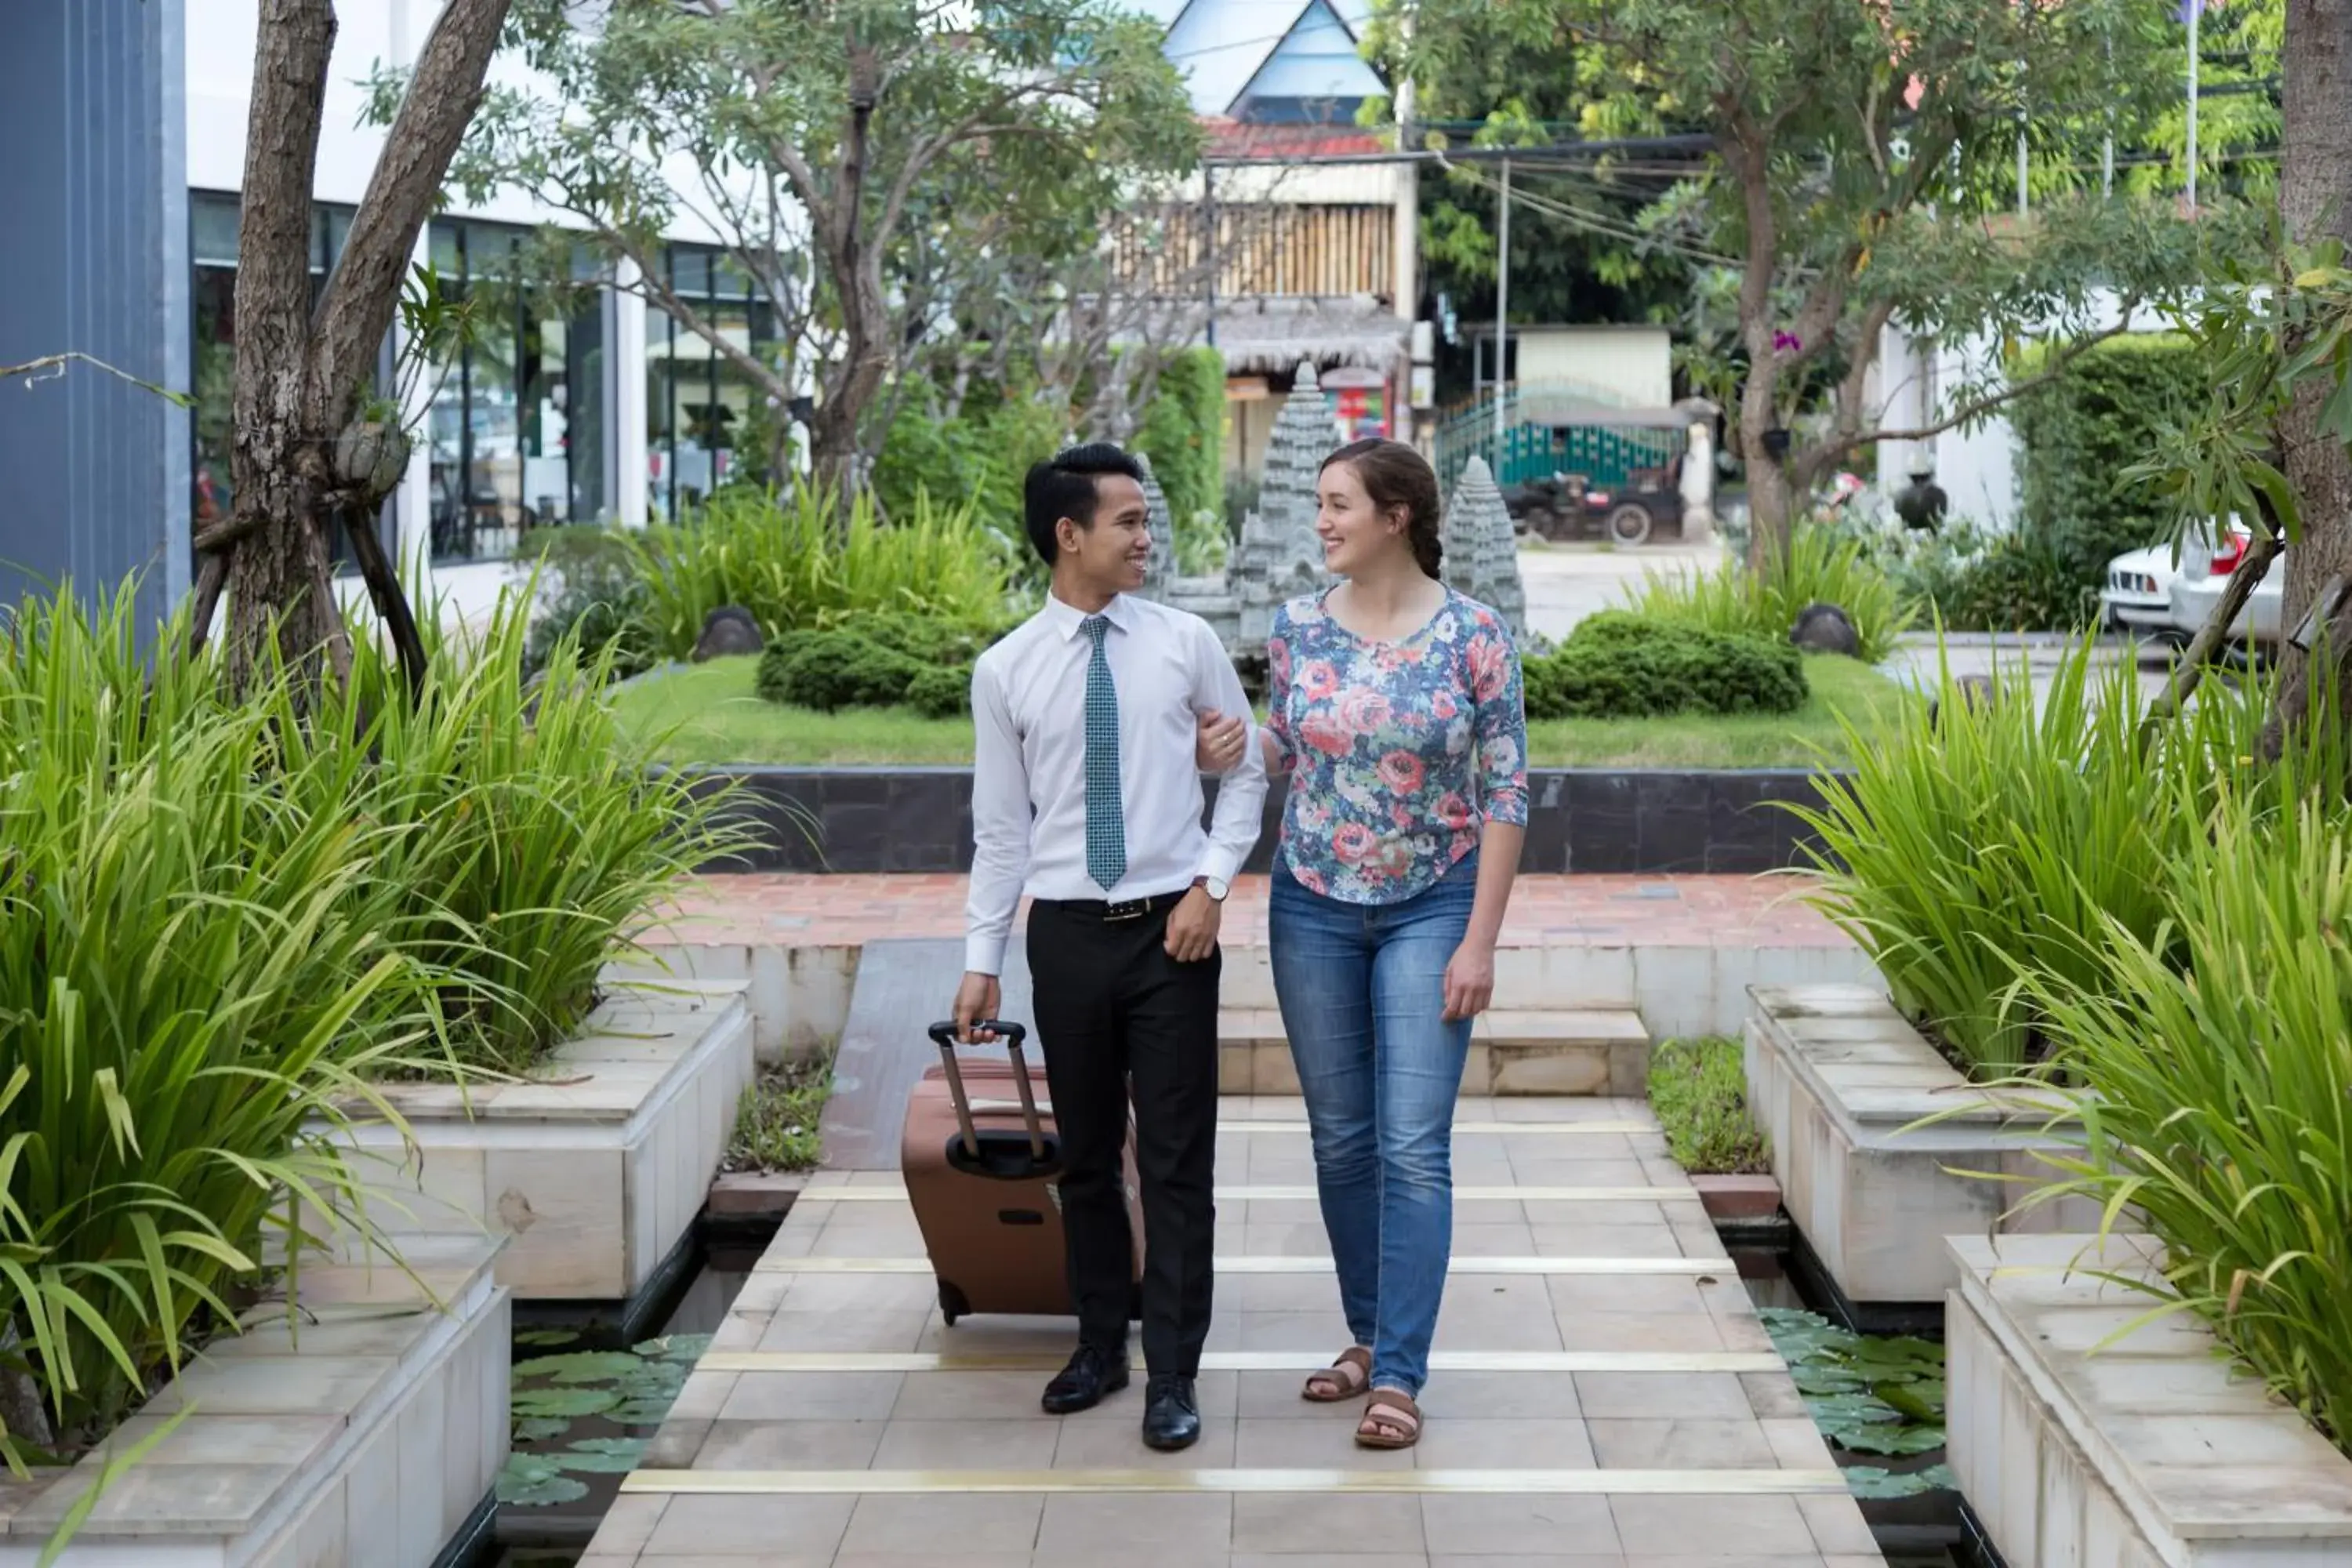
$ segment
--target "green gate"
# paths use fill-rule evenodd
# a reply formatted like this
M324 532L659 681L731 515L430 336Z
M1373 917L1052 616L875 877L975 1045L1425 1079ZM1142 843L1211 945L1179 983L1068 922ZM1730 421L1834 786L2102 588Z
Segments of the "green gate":
M1633 469L1664 468L1684 450L1685 432L1676 428L1576 422L1572 408L1600 401L1587 389L1532 389L1524 395L1516 387L1503 393L1504 428L1498 448L1495 428L1495 401L1491 395L1443 421L1434 438L1435 467L1443 487L1450 491L1471 455L1485 457L1499 485L1525 484L1549 479L1554 472L1581 474L1591 487L1605 489L1628 488Z

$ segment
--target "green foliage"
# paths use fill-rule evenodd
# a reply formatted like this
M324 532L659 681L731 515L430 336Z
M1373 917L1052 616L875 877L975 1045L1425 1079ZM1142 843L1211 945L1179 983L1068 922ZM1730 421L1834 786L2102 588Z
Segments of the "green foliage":
M1200 512L1222 510L1223 485L1223 436L1225 418L1225 365L1216 349L1192 348L1178 353L1160 368L1154 395L1144 409L1132 446L1150 458L1154 478L1166 494L1171 514L1181 532L1184 522Z
M1945 1447L1946 1360L1943 1345L1918 1338L1865 1336L1840 1328L1816 1313L1767 1307L1759 1314L1777 1350L1786 1362L1816 1426L1833 1447L1851 1453L1905 1458L1931 1453ZM1949 1472L1939 1466L1899 1477L1874 1466L1848 1476L1858 1496L1901 1497L1955 1485Z
M1670 1154L1677 1164L1692 1173L1729 1174L1769 1171L1769 1149L1748 1112L1742 1046L1738 1040L1721 1036L1664 1041L1654 1054L1648 1079L1648 1100L1664 1131Z
M2143 742L2137 670L2127 660L2100 663L2097 644L2084 639L2058 660L2037 707L2021 668L2007 670L1991 701L1972 704L1944 668L1932 716L1926 702L1908 701L1871 743L1852 745L1845 773L1822 777L1821 807L1791 807L1820 835L1823 879L1810 900L1872 954L1899 1006L1926 1024L1963 1064L1981 1075L2012 1073L2042 1054L2042 1009L2016 987L2028 970L2084 993L2106 983L2097 945L2110 928L2155 943L2169 915L2168 870L2204 840L2210 811L2225 794L2274 805L2293 785L2284 773L2250 770L2275 681L2207 682L2184 717ZM2339 782L2348 776L2340 759L2317 758L2309 770Z
M804 487L782 502L758 492L718 496L684 523L623 531L621 537L646 600L644 615L647 636L666 658L681 658L690 652L709 611L731 604L748 610L772 642L790 632L835 626L856 616L892 612L972 626L994 624L1006 615L1013 541L982 526L971 507L940 510L924 496L886 525L865 493L845 510L830 505Z
M2084 582L2073 561L2038 530L2028 529L1986 536L1961 521L1946 527L1939 534L1906 543L1889 568L1899 588L1922 614L1933 616L1948 631L2072 631L2091 626L2097 617L2097 582Z
M433 1052L435 988L399 940L401 891L373 870L403 830L366 815L363 759L352 745L305 746L288 727L297 677L264 668L246 703L222 702L223 658L144 659L128 587L85 613L67 585L55 600L27 600L0 622L0 1298L21 1346L0 1356L0 1374L31 1378L67 1454L102 1436L199 1342L235 1324L229 1292L282 1253L291 1272L315 1238L294 1227L294 1204L353 1212L357 1193L331 1135L357 1102L400 1125L367 1080ZM184 644L183 619L157 629L158 646ZM24 1454L18 1433L0 1439L13 1466ZM343 805L331 814L308 808L323 797Z
M970 397L956 419L940 421L910 405L898 414L877 458L872 482L889 517L912 518L927 504L920 497L955 498L956 504L1027 554L1029 550L1022 531L1024 479L1030 465L1052 456L1063 444L1066 417L1046 401L1027 395Z
M1614 718L1697 711L1728 714L1796 711L1809 696L1801 656L1790 644L1608 610L1585 619L1554 653L1523 660L1526 709L1530 721L1567 718Z
M2063 1174L2029 1202L2086 1195L2114 1226L2124 1205L2135 1206L2164 1252L2149 1315L2193 1311L2257 1376L2339 1447L2352 1452L2352 1055L2346 1051L2346 1018L2352 1016L2352 835L2334 790L2324 788L2281 812L2259 788L2230 788L2213 798L2176 787L2155 809L2200 813L2160 881L2168 920L2146 933L2115 921L2092 931L2089 984L2036 972L2026 982L2055 1039L2059 1059L2097 1088L2064 1121L2085 1143L2079 1156L2057 1159Z
M1864 542L1819 526L1800 526L1786 551L1766 574L1754 573L1741 558L1727 556L1713 572L1668 577L1654 575L1628 594L1632 606L1643 616L1702 627L1722 634L1785 642L1803 608L1819 602L1842 608L1854 627L1864 661L1875 664L1889 657L1917 613Z
M2094 598L2113 556L2156 542L2170 533L2174 510L2158 487L2131 471L2163 437L2207 400L2211 364L2199 344L2178 333L2146 333L2116 338L2077 357L2063 375L2020 396L2010 416L2019 443L2023 512L2034 555L2057 558L2069 581ZM2021 379L2039 374L2045 353L2032 351L2021 355L2011 373Z
M586 524L536 531L528 536L555 588L530 626L524 655L524 670L534 675L544 668L557 644L568 636L588 658L609 649L614 676L623 679L641 673L659 660L645 621L648 597L633 570L630 554L619 530Z

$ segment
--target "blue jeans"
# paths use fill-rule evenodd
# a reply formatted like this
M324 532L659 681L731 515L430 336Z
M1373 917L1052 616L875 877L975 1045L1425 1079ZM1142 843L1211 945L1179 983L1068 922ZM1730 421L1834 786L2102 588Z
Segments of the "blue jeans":
M1418 1395L1426 1380L1428 1355L1445 1281L1452 1224L1451 1127L1472 1029L1471 1020L1444 1020L1444 973L1465 935L1474 901L1478 857L1474 851L1433 887L1400 903L1374 906L1349 904L1309 892L1278 865L1272 879L1268 942L1277 999L1298 1073L1311 1131L1321 1210L1335 1262L1344 1314L1353 1341L1372 1350L1371 1383Z

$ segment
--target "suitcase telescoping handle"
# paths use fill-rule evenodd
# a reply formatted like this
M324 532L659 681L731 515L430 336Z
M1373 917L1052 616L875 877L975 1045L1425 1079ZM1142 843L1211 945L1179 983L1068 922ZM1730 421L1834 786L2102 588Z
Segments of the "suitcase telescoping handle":
M991 1033L1004 1038L1034 1159L1042 1163L1045 1156L1044 1134L1024 1056L1024 1026L1003 1020L974 1020L971 1026L975 1033ZM951 1020L930 1025L929 1033L940 1049L966 1154L976 1159L980 1153L976 1130L954 1048L958 1026Z

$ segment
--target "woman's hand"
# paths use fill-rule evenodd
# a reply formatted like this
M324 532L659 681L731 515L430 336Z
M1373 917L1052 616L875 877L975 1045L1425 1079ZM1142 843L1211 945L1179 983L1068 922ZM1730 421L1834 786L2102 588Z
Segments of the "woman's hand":
M1448 1022L1475 1017L1490 1005L1494 987L1495 945L1473 937L1465 939L1447 964L1444 979L1444 1018Z
M1243 755L1249 727L1240 716L1225 717L1214 709L1200 712L1197 722L1196 763L1200 772L1219 775L1236 766Z

